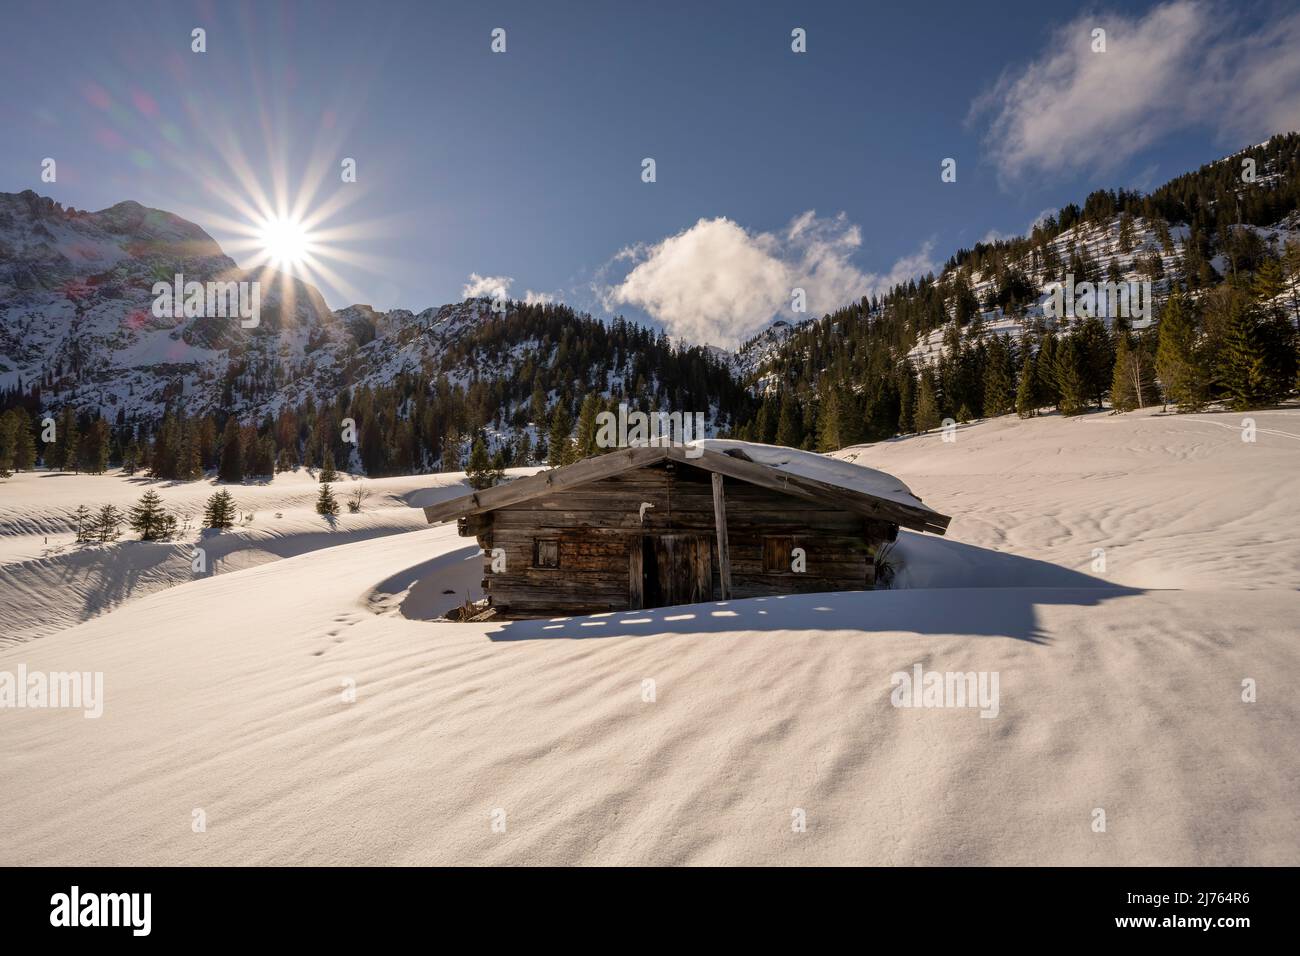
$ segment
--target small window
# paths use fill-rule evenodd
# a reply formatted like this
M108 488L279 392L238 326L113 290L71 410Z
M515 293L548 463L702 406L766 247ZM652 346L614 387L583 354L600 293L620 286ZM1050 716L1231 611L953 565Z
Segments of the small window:
M795 546L793 537L787 536L766 536L763 540L763 569L765 573L792 573L792 553Z
M552 539L534 538L534 558L533 563L535 567L544 568L559 568L558 540Z

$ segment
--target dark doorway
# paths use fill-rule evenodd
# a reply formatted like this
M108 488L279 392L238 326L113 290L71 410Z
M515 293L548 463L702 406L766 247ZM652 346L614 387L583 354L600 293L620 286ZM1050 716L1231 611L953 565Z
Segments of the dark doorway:
M635 556L640 558L641 574L641 596L640 607L650 608L695 603L712 600L712 557L709 537L698 535L673 534L673 535L642 536L640 554ZM638 606L633 584L633 606Z

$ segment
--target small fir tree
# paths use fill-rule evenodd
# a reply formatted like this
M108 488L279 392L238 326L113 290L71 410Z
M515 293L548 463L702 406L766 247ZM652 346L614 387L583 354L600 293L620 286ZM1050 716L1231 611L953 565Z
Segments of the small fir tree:
M144 541L161 540L175 530L175 518L167 514L162 506L162 500L156 491L150 489L143 494L139 502L129 510L127 520L130 527L139 534Z
M94 533L97 540L103 544L116 539L119 535L123 519L122 512L111 504L105 504L94 518Z
M73 515L75 526L75 541L80 542L90 540L90 520L91 514L89 509L83 504L78 506Z
M317 513L323 516L337 516L339 512L339 506L329 483L321 483L315 507Z
M204 514L204 527L224 530L233 526L236 519L236 509L233 497L229 491L223 489L212 494L206 502Z
M481 437L475 439L466 471L467 479L470 485L477 490L491 487L499 483L503 476L501 469L497 468L489 457L484 441Z

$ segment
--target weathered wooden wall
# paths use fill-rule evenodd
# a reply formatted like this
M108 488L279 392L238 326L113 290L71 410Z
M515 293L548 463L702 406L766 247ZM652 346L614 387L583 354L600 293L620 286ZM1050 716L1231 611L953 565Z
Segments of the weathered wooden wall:
M476 534L483 549L486 586L493 605L505 614L522 616L555 613L584 613L629 609L629 569L640 562L641 535L700 534L710 540L714 597L720 593L710 473L689 466L659 464L533 499L461 521L462 534ZM731 566L731 594L736 598L781 594L868 588L874 583L874 549L896 534L896 526L866 519L833 507L727 478L724 485ZM763 569L764 538L785 535L806 552L806 572L769 573ZM533 542L536 537L553 537L559 540L559 569L533 567ZM503 573L491 573L492 548L503 548L507 568Z

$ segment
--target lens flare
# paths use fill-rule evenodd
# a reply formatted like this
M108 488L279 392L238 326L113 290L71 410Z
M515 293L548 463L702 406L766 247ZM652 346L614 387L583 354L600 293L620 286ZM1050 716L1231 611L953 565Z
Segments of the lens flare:
M290 217L276 217L267 219L260 224L258 238L268 262L276 268L291 272L302 266L308 259L312 251L312 239L302 222Z

